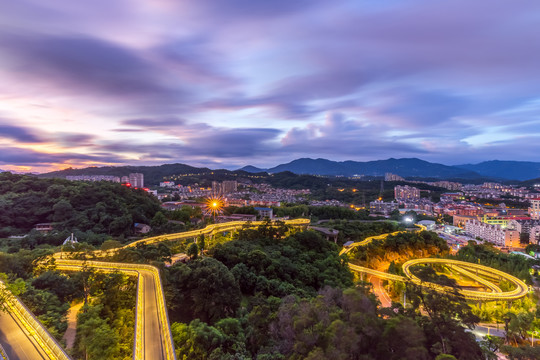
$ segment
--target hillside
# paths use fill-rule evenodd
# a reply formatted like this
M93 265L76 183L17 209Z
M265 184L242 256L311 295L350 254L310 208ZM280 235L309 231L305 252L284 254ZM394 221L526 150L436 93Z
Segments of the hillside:
M38 175L38 177L49 178L56 178L54 177L65 178L66 176L83 175L97 175L126 176L130 173L143 173L145 184L155 185L162 181L164 177L180 174L198 174L213 171L207 168L198 168L183 164L177 163L175 164L166 164L158 166L131 166L111 167L91 167L79 169L74 169L70 168Z
M425 161L415 158L390 159L365 162L349 161L340 162L323 159L317 159L303 158L265 170L271 173L276 173L285 171L289 171L298 174L327 175L333 176L337 175L350 176L356 175L377 176L383 176L388 172L399 175L403 177L422 177L445 178L460 178L467 179L480 177L480 175L472 171ZM250 171L248 166L242 170Z
M492 161L487 161L476 164L470 164L458 165L454 166L462 169L476 172L484 176L515 180L528 180L540 177L540 162L510 161L504 161L494 160Z
M55 223L54 228L60 231L84 233L85 239L91 243L96 239L94 235L107 235L123 237L131 236L133 232L133 226L135 222L149 223L160 209L160 204L156 198L141 190L130 189L122 185L108 182L74 182L61 179L42 179L31 176L17 175L9 173L0 173L0 236L27 234L38 223Z

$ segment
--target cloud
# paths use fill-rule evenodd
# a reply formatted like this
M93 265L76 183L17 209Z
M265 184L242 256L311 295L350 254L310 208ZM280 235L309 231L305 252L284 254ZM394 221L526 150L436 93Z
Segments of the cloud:
M19 126L11 125L7 122L12 122L5 119L0 119L0 137L9 139L14 140L18 142L25 143L41 143L45 141L41 136L36 133L38 132L33 129Z
M389 129L382 126L367 124L357 120L348 119L341 113L329 113L324 124L309 123L305 128L292 128L283 138L281 152L302 155L323 153L334 158L345 159L355 159L376 158L380 156L389 156L389 154L400 154L398 156L426 154L426 149L408 143L388 134Z
M540 55L535 27L540 19L540 2L529 0L512 3L502 0L436 2L425 0L370 2L346 1L229 1L117 0L114 4L99 0L77 5L67 0L48 3L23 0L8 3L0 15L0 95L0 110L11 118L1 122L0 135L8 141L28 144L27 149L62 149L92 157L78 161L135 161L137 156L140 162L176 161L215 164L237 164L253 158L265 163L305 156L345 159L374 159L384 157L417 156L435 161L457 161L469 157L476 159L513 156L535 160L530 147L521 145L540 136L538 96L540 85L536 78ZM89 131L53 133L43 129L80 124L82 129L94 122L99 125ZM40 155L35 157L47 162L50 155Z
M130 126L134 126L144 128L168 128L172 127L181 126L185 124L185 120L173 117L167 118L150 118L130 119L122 121L121 124ZM123 129L118 131L124 131Z
M125 161L125 159L110 153L98 155L91 154L69 153L46 153L25 148L15 147L7 147L5 146L0 148L0 164L10 164L34 166L49 166L55 164L60 164L72 161L86 163L121 163Z
M136 52L115 44L95 38L78 36L52 36L23 34L25 35L0 36L0 45L4 47L6 56L0 62L4 68L8 68L22 77L34 80L46 85L55 91L63 91L67 88L78 95L83 94L102 97L104 101L128 99L137 101L132 103L138 107L142 105L150 107L184 103L189 96L178 83L173 84L162 75L157 67Z

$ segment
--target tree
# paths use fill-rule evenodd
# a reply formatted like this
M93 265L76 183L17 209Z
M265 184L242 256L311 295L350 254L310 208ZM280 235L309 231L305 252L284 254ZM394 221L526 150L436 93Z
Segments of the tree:
M413 360L428 360L430 357L425 345L426 339L423 330L413 319L401 316L389 319L385 324L385 328L378 344L378 358L392 360L404 360L408 359Z
M169 268L168 275L168 290L172 296L171 304L182 304L181 308L176 308L172 305L172 311L183 313L186 317L197 318L210 323L214 323L223 318L234 315L240 305L241 296L240 289L232 273L222 263L212 258L206 257L191 261L187 264L178 263Z
M158 228L158 229L166 225L168 221L163 212L159 211L160 212L157 212L150 223L151 227L154 228Z
M204 234L201 234L198 238L197 244L200 250L201 255L203 255L203 251L205 250L205 238Z
M190 256L191 259L197 259L198 255L199 252L198 247L196 243L192 243L188 248L187 251L187 255Z
M118 336L108 324L106 320L101 317L100 313L101 309L101 305L95 306L89 306L85 305L83 309L79 314L77 318L76 350L88 360L113 359L119 355L120 351L118 344Z
M122 243L116 240L109 239L104 242L103 243L101 246L101 250L105 251L121 247L122 245Z
M19 278L14 281L15 282L9 283L8 278L6 274L0 272L0 312L7 311L7 303L11 298L13 296L18 296L26 290L26 285L23 279Z
M427 339L429 344L431 344L431 352L437 354L451 354L461 359L479 359L482 355L482 351L474 339L474 336L464 331L463 325L472 329L479 319L472 312L464 298L456 288L443 291L431 288L429 284L417 285L413 283L407 283L407 296L418 315L425 334L429 334ZM420 307L428 316L421 316Z
M66 221L67 220L71 218L73 214L73 208L71 204L68 200L64 199L62 199L56 203L53 207L52 210L54 211L53 216L53 221L58 222Z

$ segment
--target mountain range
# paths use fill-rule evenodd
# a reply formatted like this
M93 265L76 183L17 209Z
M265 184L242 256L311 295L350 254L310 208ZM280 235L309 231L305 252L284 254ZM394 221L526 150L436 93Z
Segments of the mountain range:
M470 164L451 166L429 162L415 158L408 158L380 160L364 162L350 161L341 162L322 159L302 158L267 169L258 168L250 165L239 169L248 172L263 172L276 173L284 171L288 171L298 174L305 174L334 176L338 175L347 176L361 175L376 176L383 176L388 172L404 177L415 177L449 179L472 179L486 177L495 179L514 180L524 180L540 178L540 163L536 162L506 161L500 161L496 160L483 162L476 164Z
M237 173L257 173L261 172L276 173L288 171L297 174L321 175L326 176L352 176L356 175L375 176L383 176L387 173L392 173L407 178L459 179L464 180L484 179L488 181L517 180L521 181L540 178L540 163L536 162L506 161L493 160L480 163L451 166L430 162L415 158L402 158L362 162L352 161L333 161L325 159L320 159L301 158L288 163L265 169L249 165L235 171ZM38 175L42 177L64 177L68 175L109 175L122 176L134 172L143 173L145 177L145 183L156 184L167 176L182 174L199 174L211 172L223 174L232 173L228 170L213 170L206 168L199 168L177 163L151 166L92 167L80 169L66 169Z

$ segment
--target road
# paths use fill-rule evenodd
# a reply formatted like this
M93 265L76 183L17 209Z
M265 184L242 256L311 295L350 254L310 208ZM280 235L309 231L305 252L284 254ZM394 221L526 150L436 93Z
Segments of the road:
M158 269L147 265L116 263L99 263L92 267L98 268L103 271L118 271L125 272L138 276L137 300L136 315L134 359L143 360L176 359L160 277ZM70 359L67 355L28 310L19 304L20 317L12 318L13 308L8 315L0 316L0 342L11 360L23 359L36 360L44 359L63 360ZM159 242L190 238L195 238L200 235L213 235L220 232L236 230L248 224L252 226L259 226L265 222L251 222L238 221L221 224L210 225L203 229L144 239L123 247L132 247L141 244L154 244ZM78 271L82 268L82 261L66 260L62 252L53 255L57 263L59 270ZM296 227L305 227L311 222L307 219L285 220L286 225ZM93 251L94 258L113 254L121 248L104 251ZM26 323L33 335L23 328L22 323ZM86 262L87 267L93 262Z
M119 271L130 275L134 275L138 277L136 311L135 338L135 346L134 351L136 360L170 360L175 359L174 347L170 333L170 327L165 306L165 301L161 286L159 274L159 270L152 266L140 264L108 263L106 262L71 260L56 260L57 268L64 271L80 271L84 266L93 268L99 271L110 272Z
M368 277L368 281L370 281L373 285L373 289L374 293L380 301L382 307L390 307L392 303L392 301L390 297L384 288L382 279L373 275Z
M492 290L491 292L467 290L461 290L462 295L467 299L471 300L494 301L507 300L505 301L520 299L528 294L528 287L523 281L511 275L496 269L477 264L449 259L435 258L423 258L406 261L402 267L405 277L386 273L376 270L349 263L349 268L353 271L360 272L395 281L405 281L410 280L423 286L428 285L433 289L439 291L447 291L449 288L436 284L423 282L414 275L410 270L411 267L422 264L437 263L453 266L457 266L462 273L470 273L470 269L481 273L489 273L491 277L496 277L500 280L506 280L514 285L515 289L509 291L503 292L493 283L487 285L488 281L473 275L473 280L477 281L481 283ZM360 246L364 246L370 243L374 240L381 240L390 235L395 235L402 232L394 232L366 238L362 241L353 244L342 249L339 254L342 255L346 254L356 247Z
M28 335L28 331L21 326L19 322L14 319L12 314L8 313L0 313L0 341L9 359L14 360L18 359L23 360L44 360L49 359L43 351L37 344L32 337Z
M167 358L163 344L167 341L162 336L163 331L169 331L168 327L163 329L158 318L155 314L158 314L157 284L155 282L154 276L149 272L144 272L140 274L144 279L145 290L144 291L144 336L144 351L145 359L151 360L156 359L167 359Z

